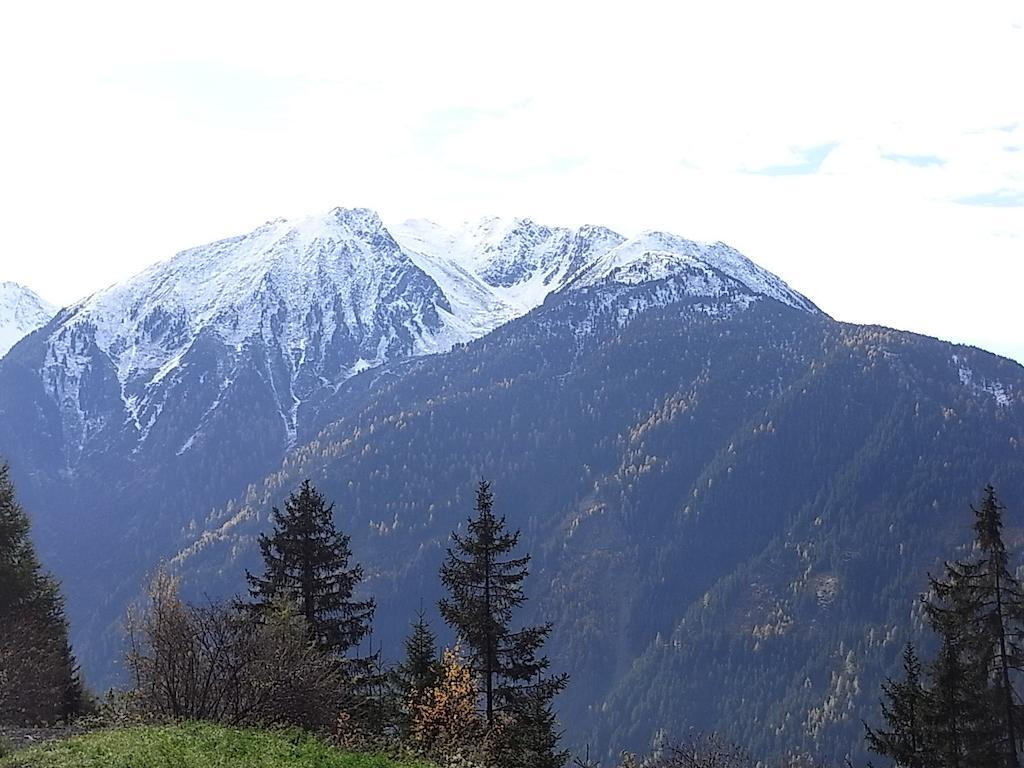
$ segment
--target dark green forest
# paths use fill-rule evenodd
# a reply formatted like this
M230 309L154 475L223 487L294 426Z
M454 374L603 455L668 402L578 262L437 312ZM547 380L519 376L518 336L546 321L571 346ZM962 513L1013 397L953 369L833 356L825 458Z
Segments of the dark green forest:
M513 617L527 601L523 586L532 557L518 552L520 536L496 510L490 482L480 481L464 534L454 533L438 575L445 592L436 609L457 640L442 654L423 608L410 623L402 659L388 668L379 650L361 654L361 639L372 634L375 598L362 595L363 567L353 560L349 536L335 528L332 504L307 480L271 513L272 530L259 536L263 571L247 574L249 595L224 602L188 603L179 594L179 579L163 570L150 583L146 601L126 617L132 686L108 692L101 703L85 689L69 645L58 583L42 572L29 537L29 525L4 466L0 468L0 565L3 569L0 647L0 724L87 723L86 729L126 724L204 721L234 726L300 727L328 737L344 748L425 757L441 764L561 768L570 761L555 703L570 677L550 670L550 659L541 653L554 625L513 626ZM1024 670L1024 590L1012 564L1018 558L1004 540L1006 510L989 484L973 514L974 545L966 557L945 562L941 576L931 576L918 605L930 631L931 658L923 662L912 641L902 651L902 677L881 682L879 712L862 734L868 749L891 765L912 768L1018 768L1024 740L1019 689ZM764 764L727 737L670 723L645 758L621 751L619 766L738 768ZM820 754L808 751L773 757L773 765L824 765ZM588 747L573 763L582 768L599 766Z

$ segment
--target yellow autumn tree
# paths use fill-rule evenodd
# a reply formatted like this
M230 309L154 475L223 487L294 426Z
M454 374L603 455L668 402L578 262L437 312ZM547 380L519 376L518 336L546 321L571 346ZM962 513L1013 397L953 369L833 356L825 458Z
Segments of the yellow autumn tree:
M471 671L461 658L457 649L444 651L440 678L435 686L427 689L411 707L412 718L411 735L414 744L425 753L446 764L460 758L467 759L478 751L484 731L483 722L477 710L477 690Z

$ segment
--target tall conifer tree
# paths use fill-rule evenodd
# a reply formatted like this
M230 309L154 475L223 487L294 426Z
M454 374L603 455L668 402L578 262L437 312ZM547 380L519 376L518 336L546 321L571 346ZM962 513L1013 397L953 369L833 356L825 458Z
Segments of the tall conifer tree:
M476 494L475 515L469 519L466 535L452 534L453 544L441 569L441 579L449 594L439 605L442 617L457 633L480 690L486 725L493 731L500 720L502 741L542 743L545 737L539 732L547 728L553 744L558 742L549 706L551 700L567 683L567 675L546 675L550 661L539 652L553 628L550 623L525 627L516 631L511 628L513 611L526 601L522 583L528 574L529 555L514 556L520 533L507 531L505 518L494 515L492 494L488 482L480 481ZM556 757L564 765L564 754Z
M425 612L421 609L418 613L410 633L404 640L405 658L390 671L390 686L399 728L403 734L408 735L411 727L413 715L424 702L429 691L437 685L443 672L435 635L426 619Z
M945 645L956 649L962 676L969 688L964 694L966 711L975 713L963 725L964 749L973 760L990 753L992 762L975 764L997 765L1001 768L1019 768L1020 705L1015 688L1015 679L1024 667L1024 596L1020 583L1009 567L1009 556L1002 538L1002 508L991 486L986 486L980 508L973 507L976 557L946 565L944 578L930 580L935 599L928 602L926 609L933 628L942 636Z
M29 536L30 528L29 519L17 502L14 489L9 477L9 467L0 461L0 616L10 615L14 608L35 591L41 569Z
M928 667L929 693L924 722L926 749L931 761L927 765L939 768L996 768L1003 765L999 757L999 745L991 717L991 713L984 695L986 682L978 667L970 663L959 638L952 632L943 636L937 656Z
M873 752L892 757L898 765L908 768L927 768L929 748L925 736L925 722L929 701L921 678L922 668L912 643L905 646L903 657L903 679L898 681L888 679L883 685L882 715L887 727L876 730L866 726L869 745Z
M7 465L0 463L0 720L31 722L65 720L83 713L88 708L88 698L84 690L68 639L68 629L63 600L56 580L43 572L29 537L30 527L28 517L17 502Z
M261 534L259 544L265 567L264 573L259 577L247 572L251 595L257 608L266 608L283 598L293 603L305 620L311 640L325 650L343 655L355 649L370 632L375 603L373 599L360 600L354 599L354 591L364 576L360 564L351 565L350 537L337 531L333 518L333 508L307 479L285 502L283 512L275 506L272 511L273 532L269 535Z
M927 669L930 686L929 734L935 753L944 756L938 765L956 765L962 768L1003 768L998 756L1000 749L996 715L992 710L987 669L988 660L979 656L978 636L973 630L978 624L980 607L976 590L980 569L978 562L955 562L946 564L943 578L929 578L931 596L925 603L925 611L932 628L941 638L939 653Z
M890 681L883 687L883 715L889 729L874 731L868 728L868 743L874 751L892 758L896 765L911 765L908 755L910 712L917 713L924 704L921 737L928 760L920 765L947 768L1020 768L1022 707L1016 691L1024 666L1024 591L1010 565L1011 559L1002 537L1002 508L991 485L986 488L980 508L974 508L975 556L946 564L942 578L930 578L930 595L924 603L927 620L942 642L936 658L924 668L925 685L919 685L920 676L907 668L907 681L897 684Z
M974 509L976 540L981 554L975 600L979 606L977 626L972 627L978 638L978 652L982 663L988 662L987 671L992 682L992 705L1000 727L1003 753L1007 768L1019 768L1020 706L1014 684L1014 677L1024 669L1024 594L1021 584L1009 567L1009 558L1002 536L1004 507L997 500L993 487L988 484L980 509Z

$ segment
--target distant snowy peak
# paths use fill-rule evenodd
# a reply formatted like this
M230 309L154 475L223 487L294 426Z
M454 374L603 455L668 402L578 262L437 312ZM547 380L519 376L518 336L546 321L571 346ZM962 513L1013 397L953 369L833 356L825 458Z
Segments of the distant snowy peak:
M392 228L396 238L423 269L430 271L428 264L447 264L473 285L474 292L487 296L500 310L504 321L521 315L540 305L548 295L559 290L602 254L623 242L623 236L602 227L584 226L576 230L542 225L525 218L510 219L489 217L451 231L426 220L410 220ZM443 277L439 285L457 292L468 286L462 281L453 286L445 284Z
M407 257L372 210L336 208L324 215L295 220L276 219L249 233L189 249L79 303L56 334L60 335L77 326L93 327L98 347L115 359L121 381L140 371L159 371L170 355L183 350L200 331L212 332L228 345L237 346L259 337L295 352L305 348L314 321L317 333L355 335L377 327L380 314L392 314L398 302L406 302L410 316L422 310L423 337L445 332L436 310L451 311L448 301L436 284ZM434 342L424 339L425 345L433 349Z
M69 446L68 467L73 467L81 452L114 438L140 445L172 444L180 455L202 440L227 401L261 399L279 414L285 442L289 445L345 380L365 370L418 356L448 351L456 344L471 341L543 304L549 295L609 283L634 285L676 277L650 301L670 302L691 296L734 297L743 307L763 295L814 313L814 305L726 245L696 243L666 233L648 232L630 240L604 227L552 228L527 219L489 218L449 231L429 221L409 221L389 229L372 210L335 208L321 215L270 221L248 233L188 249L72 306L48 332L39 371L43 386L59 409ZM50 308L34 322L41 326L53 312ZM631 296L638 312L648 299Z
M359 372L393 360L445 351L480 334L453 314L453 306L436 282L410 259L371 210L335 208L325 214L294 220L276 219L246 234L189 249L77 304L49 336L41 370L44 386L61 408L68 431L79 435L79 444L122 415L94 415L89 381L109 370L117 385L124 422L140 441L147 437L171 398L168 393L195 370L213 368L192 388L213 386L200 421L209 418L237 380L256 377L264 382L283 422L289 443L296 438L302 404L317 398Z
M0 283L0 357L4 356L10 348L27 335L46 324L56 314L57 308L42 299L31 290L17 283L6 281Z
M457 239L464 257L487 283L497 288L512 289L530 284L556 290L569 275L570 264L582 265L590 258L622 241L622 237L608 230L587 227L583 234L569 229L538 224L529 219L504 219L491 217L463 230ZM605 237L587 237L599 233Z
M434 222L416 219L391 228L396 239L422 269L432 275L449 298L467 291L485 299L491 320L500 315L503 321L524 314L543 303L548 295L611 282L637 284L709 270L738 284L754 295L769 297L800 310L817 313L819 308L780 279L724 243L701 243L663 232L648 231L629 239L607 228L589 225L574 229L544 226L529 219L507 219L491 217L449 231Z
M480 336L542 304L549 294L610 281L633 284L658 280L698 266L737 281L751 291L810 312L819 311L810 301L733 249L721 243L703 244L662 232L647 232L630 239L603 227L553 228L525 219L487 218L451 231L425 220L408 221L389 230L371 210L335 208L324 214L293 220L275 219L250 232L187 250L73 306L50 340L52 366L74 366L82 334L109 358L121 383L138 376L162 377L201 332L214 336L231 348L257 340L274 347L298 367L314 357L334 360L333 370L316 372L319 378L335 384L346 373L402 356L435 353ZM43 325L54 312L37 304L34 312L19 310L17 333ZM341 343L349 350L342 356L328 354Z
M813 313L821 312L810 300L792 289L778 277L755 264L736 250L721 242L705 243L689 240L665 232L649 231L625 241L607 251L590 266L580 272L569 288L576 289L597 285L606 281L633 284L659 280L696 269L714 270L737 282L753 293L775 299L794 308Z

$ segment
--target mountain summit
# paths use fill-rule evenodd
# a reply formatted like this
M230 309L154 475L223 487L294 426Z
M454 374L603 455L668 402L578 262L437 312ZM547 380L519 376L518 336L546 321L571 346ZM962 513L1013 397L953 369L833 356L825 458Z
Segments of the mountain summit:
M139 447L157 435L174 443L175 452L187 451L201 438L216 410L245 382L256 387L278 419L281 445L292 446L304 427L315 427L313 414L341 383L359 372L393 362L452 349L538 307L548 296L611 284L633 285L681 277L683 294L717 296L730 291L752 301L767 298L810 312L819 312L811 302L728 246L697 243L664 233L646 233L630 239L602 227L588 226L575 230L541 225L527 219L488 218L450 232L426 220L405 222L390 231L371 210L335 208L319 216L270 221L251 232L187 250L72 306L48 335L38 370L48 400L59 410L68 470L90 449L114 441ZM174 421L173 435L158 425Z
M44 325L56 314L57 308L40 298L36 293L17 283L6 281L0 283L0 359L12 347L25 336Z
M471 337L453 315L449 302L433 280L408 258L373 211L336 208L321 216L269 222L249 233L189 249L77 304L49 336L42 375L48 394L62 407L66 431L88 440L86 425L94 416L83 401L83 379L103 367L117 383L121 407L117 419L140 441L145 440L167 407L202 404L205 409L179 447L183 450L246 367L253 368L265 382L288 441L294 440L301 405L318 391L389 359L441 351ZM204 381L204 391L179 391L188 367L196 368L197 356L216 357L216 381Z
M601 226L586 225L576 229L542 226L529 219L505 219L490 217L450 232L427 220L409 220L393 229L396 238L424 270L433 273L442 287L457 292L462 281L448 279L453 266L462 278L472 280L475 290L491 296L491 312L510 319L536 308L551 294L581 288L606 281L633 284L656 281L696 268L706 275L714 274L722 287L731 280L747 292L811 312L819 312L813 303L724 243L704 244L663 232L645 232L631 239Z

